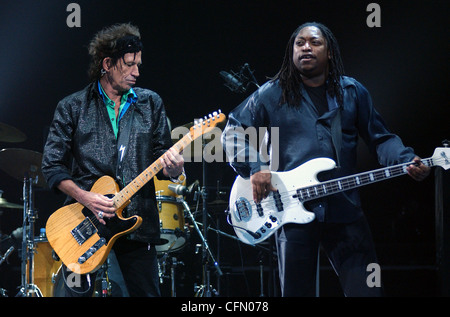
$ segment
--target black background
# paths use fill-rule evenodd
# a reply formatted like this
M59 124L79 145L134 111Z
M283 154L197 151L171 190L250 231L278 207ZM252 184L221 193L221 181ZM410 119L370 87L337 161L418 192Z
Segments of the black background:
M429 157L445 138L450 138L448 84L449 36L448 27L449 1L377 1L381 8L381 27L371 29L366 23L368 1L259 1L255 0L233 1L80 1L75 1L81 6L81 27L69 28L66 23L68 1L3 0L0 5L0 122L13 126L27 135L27 141L19 143L1 143L0 148L20 148L40 152L57 102L65 96L86 86L88 61L87 45L94 34L103 27L120 22L131 22L140 28L144 44L143 67L137 86L149 88L161 94L173 127L182 125L218 109L227 114L253 91L254 87L243 94L234 93L224 86L220 71L237 71L245 63L249 64L260 85L279 70L287 41L297 26L307 21L317 21L325 24L333 31L339 42L347 75L355 77L369 89L379 112L383 115L389 127L422 157ZM436 272L435 208L434 174L419 184L406 177L361 189L365 211L370 221L384 274L386 291L389 296L430 296L442 294ZM212 247L226 273L219 283L213 277L213 283L223 296L256 296L260 294L258 275L259 251L226 237L210 234ZM201 258L193 252L198 236L192 231L192 240L179 255L186 263L180 267L179 294L189 296L193 294L193 285L201 283ZM210 201L220 199L226 201L235 175L227 163L209 163L205 169ZM44 226L48 216L61 205L62 198L43 188L35 188L35 204L39 214L37 229ZM0 286L14 292L20 281L18 277L19 261L16 251L0 268ZM8 202L22 203L22 182L0 169L0 188ZM338 285L329 265L322 257L321 292L323 296L340 296ZM22 224L22 210L2 209L0 217L0 231L7 235ZM232 233L226 223L223 211L227 205L209 209L211 225L222 231ZM204 174L201 163L186 163L188 185L195 180L203 181ZM359 167L361 171L377 168L377 163L361 145ZM270 256L262 252L265 275L265 295L277 294L276 287L269 287Z

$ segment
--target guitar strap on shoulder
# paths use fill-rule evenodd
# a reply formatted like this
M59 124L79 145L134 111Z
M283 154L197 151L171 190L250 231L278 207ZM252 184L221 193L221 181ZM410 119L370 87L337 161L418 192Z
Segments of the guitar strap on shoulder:
M337 169L341 167L340 155L341 156L342 135L341 120L341 112L342 110L340 106L339 108L338 106L336 115L332 118L331 125L331 131L333 144L335 148L337 165ZM354 206L358 207L358 203L344 191L342 193Z
M336 155L337 166L340 167L341 165L340 159L341 149L342 140L341 119L341 109L339 108L338 107L337 112L333 119L332 117L331 127L331 131L333 144L335 149Z
M122 172L122 167L123 167L122 163L128 148L128 146L130 134L131 129L133 125L134 113L134 109L129 108L131 109L128 110L131 111L131 116L130 120L125 128L121 130L119 134L118 133L117 150L117 155L116 178L121 183L119 184L123 184L122 177L123 177Z
M331 120L331 129L332 141L335 149L337 165L339 168L341 165L340 157L341 153L342 138L341 119L341 113L342 109L338 104L335 97L333 99L327 92L327 99L329 107L329 110L336 110L336 114Z

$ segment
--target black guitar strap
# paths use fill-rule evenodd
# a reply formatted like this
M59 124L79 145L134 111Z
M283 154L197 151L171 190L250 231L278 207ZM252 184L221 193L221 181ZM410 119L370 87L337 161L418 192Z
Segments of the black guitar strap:
M336 154L337 168L339 168L341 163L340 159L341 153L342 136L341 119L341 108L340 106L337 110L336 116L332 119L331 126L331 131L333 144L335 148ZM359 206L358 205L345 191L341 193L355 206Z
M122 178L123 176L122 172L123 164L123 159L128 149L128 146L131 129L133 125L134 114L134 110L130 107L127 111L131 111L131 116L130 120L125 128L121 130L118 136L117 147L117 152L118 158L117 156L116 178L119 182L120 180L120 184L123 184Z
M338 107L337 112L331 123L331 127L332 141L335 149L336 155L337 166L340 167L341 165L340 157L341 151L342 138L341 117L341 109L342 108Z

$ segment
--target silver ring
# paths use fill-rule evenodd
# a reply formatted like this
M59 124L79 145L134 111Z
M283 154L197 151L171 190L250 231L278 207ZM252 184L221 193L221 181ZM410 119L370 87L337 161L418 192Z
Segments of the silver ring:
M101 220L103 217L103 211L101 211L98 213L98 216Z

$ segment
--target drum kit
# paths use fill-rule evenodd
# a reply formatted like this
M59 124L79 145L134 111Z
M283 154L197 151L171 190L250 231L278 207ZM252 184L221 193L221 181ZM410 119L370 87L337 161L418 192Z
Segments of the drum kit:
M23 183L23 204L17 204L9 202L3 197L0 190L0 212L4 209L23 209L23 220L22 227L17 229L10 235L0 235L0 243L13 236L21 241L21 247L17 247L20 260L21 283L16 297L53 297L62 296L63 292L61 279L62 264L46 239L44 227L37 236L35 230L35 223L38 216L34 204L34 193L35 187L48 188L41 172L42 154L29 150L14 148L0 149L0 169L19 181ZM202 285L196 287L196 296L203 297L211 296L214 291L210 283L210 269L214 269L218 275L222 275L221 270L211 251L206 238L207 234L207 191L204 186L200 188L198 180L186 188L186 179L180 184L175 184L167 180L160 180L155 177L154 181L157 206L159 211L161 235L161 244L156 246L158 257L161 284L165 278L170 280L171 288L170 295L175 297L177 293L175 275L177 267L185 264L176 257L187 245L193 230L202 242L196 246L196 255L201 246L202 252ZM0 142L21 142L26 139L25 135L13 127L0 123ZM108 272L112 262L108 259L101 268L102 274L97 274L98 278L106 280L106 283L101 282L93 295L111 294L112 281L108 277ZM186 199L186 195L195 192L198 201L202 200L203 216L202 222L197 222ZM12 245L2 256L0 252L0 266L4 263L16 247ZM0 286L0 296L7 296L7 291ZM206 181L206 170L204 165L203 183Z
M30 294L41 293L34 281L35 274L34 265L40 266L41 256L47 252L49 247L48 243L42 238L35 238L35 223L38 216L34 204L34 190L35 186L45 188L46 184L41 172L42 154L34 151L18 148L8 148L0 150L0 168L5 172L17 180L23 182L23 193L22 191L23 204L17 204L8 202L5 198L0 197L0 209L23 209L23 220L22 227L9 236L2 238L2 242L12 235L22 242L20 250L21 266L21 284L19 292L16 296L29 296ZM0 122L0 142L16 143L25 141L26 137L24 133L13 127ZM6 260L14 250L15 246L10 246L8 250L2 255L0 264ZM36 280L42 279L41 275L36 273ZM35 254L40 256L35 258ZM1 293L5 294L4 289ZM38 250L44 250L39 253Z

